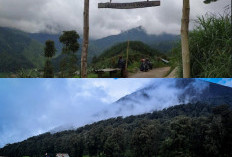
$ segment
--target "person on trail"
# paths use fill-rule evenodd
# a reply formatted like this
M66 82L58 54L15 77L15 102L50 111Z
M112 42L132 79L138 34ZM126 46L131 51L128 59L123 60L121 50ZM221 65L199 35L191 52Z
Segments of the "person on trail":
M121 70L121 77L124 77L125 69L125 60L121 57L123 56L120 56L118 62L118 68L122 69Z
M148 58L145 60L145 64L147 65L148 69L152 70L152 64Z
M140 71L142 71L147 72L148 70L149 69L147 63L146 65L146 60L145 59L141 59Z

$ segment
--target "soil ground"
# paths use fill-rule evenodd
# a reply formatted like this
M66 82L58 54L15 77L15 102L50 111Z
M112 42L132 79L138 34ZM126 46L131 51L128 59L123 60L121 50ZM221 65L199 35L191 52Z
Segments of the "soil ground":
M138 71L137 73L129 74L129 78L164 78L170 70L170 67L163 67L161 68L156 68L151 70L147 72ZM173 74L173 70L168 76L168 78L172 78L170 77L174 76L175 71Z

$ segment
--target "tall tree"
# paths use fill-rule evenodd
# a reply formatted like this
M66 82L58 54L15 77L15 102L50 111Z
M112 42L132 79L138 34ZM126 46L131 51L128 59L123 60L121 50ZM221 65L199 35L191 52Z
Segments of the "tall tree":
M54 76L53 65L52 67L51 59L55 54L56 51L54 41L50 40L47 40L45 44L44 55L47 59L45 63L44 72L44 78L53 78Z
M83 31L84 29L83 36L83 44L82 49L81 66L81 76L82 78L86 78L87 76L87 61L88 51L89 35L89 0L85 0L84 3L84 26Z
M75 31L64 31L62 35L61 35L59 39L62 44L63 42L64 48L63 46L62 52L64 55L64 59L62 61L61 66L62 64L61 70L65 70L61 72L64 73L66 73L62 76L67 77L72 77L74 76L76 71L77 71L77 57L75 53L78 51L79 47L78 39L80 38L78 33ZM64 63L65 62L67 63Z

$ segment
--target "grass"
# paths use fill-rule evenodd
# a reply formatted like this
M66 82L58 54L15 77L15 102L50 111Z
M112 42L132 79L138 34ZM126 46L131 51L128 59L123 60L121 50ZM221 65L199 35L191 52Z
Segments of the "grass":
M5 78L9 77L9 73L0 73L0 78Z
M211 15L207 15L197 18L196 25L193 31L189 33L189 40L191 63L191 77L198 78L232 78L232 41L231 37L232 35L230 15L225 15L219 16ZM178 77L183 77L182 70L181 42L173 49L174 55L173 59L172 57L172 62L176 62L172 65L178 66Z

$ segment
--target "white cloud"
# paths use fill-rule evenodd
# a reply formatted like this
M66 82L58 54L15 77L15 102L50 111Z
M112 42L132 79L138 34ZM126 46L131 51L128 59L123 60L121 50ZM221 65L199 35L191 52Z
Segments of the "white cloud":
M225 86L232 87L232 79L230 78L223 78L222 80L217 83L224 85Z
M49 32L54 33L66 30L75 29L82 35L83 21L83 10L84 0L19 0L0 0L0 26L5 26L14 27L29 32ZM140 25L144 27L149 34L159 34L163 32L175 34L179 34L182 8L182 0L161 0L161 6L157 7L141 9L125 10L103 9L98 9L97 6L99 2L109 2L109 0L90 0L90 36L93 38L98 38L119 33L123 30L125 30L136 27ZM197 16L205 14L207 12L223 13L225 6L232 3L228 0L220 0L217 2L207 5L203 4L203 0L193 0L191 3L191 19L195 19ZM113 2L126 2L139 1L141 0L113 0ZM191 28L195 24L191 20Z

